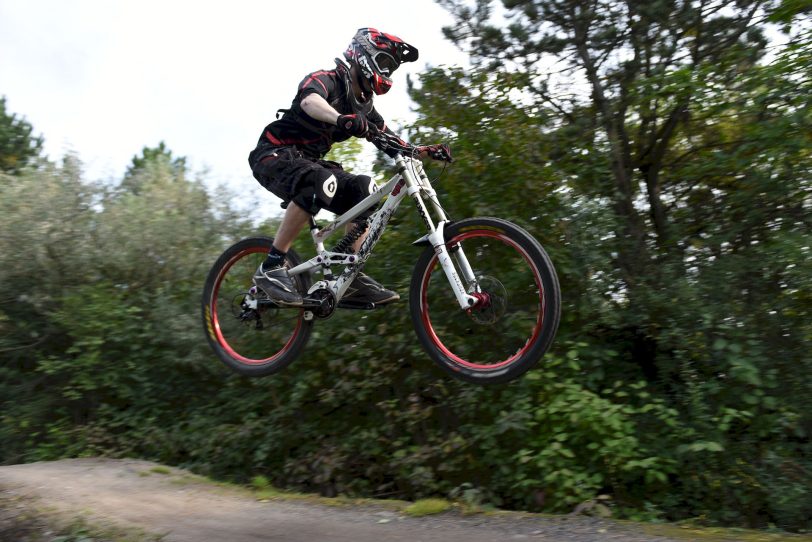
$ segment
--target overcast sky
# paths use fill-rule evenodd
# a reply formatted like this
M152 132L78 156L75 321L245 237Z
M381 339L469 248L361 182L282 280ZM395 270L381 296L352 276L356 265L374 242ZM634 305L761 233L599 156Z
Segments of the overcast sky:
M378 98L375 105L387 120L409 119L411 105L406 94L406 74L422 72L426 66L465 64L466 56L442 37L441 26L452 24L449 14L431 0L402 2L355 0L266 1L154 0L0 0L0 94L6 97L8 110L26 118L45 139L45 152L55 160L71 150L83 161L87 179L118 179L140 149L164 141L176 156L185 156L193 171L209 170L208 180L255 189L246 160L262 129L280 108L288 107L303 76L318 69L332 68L357 29L368 25L398 36L419 49L420 57L415 64L405 64L394 75L395 87L386 95Z

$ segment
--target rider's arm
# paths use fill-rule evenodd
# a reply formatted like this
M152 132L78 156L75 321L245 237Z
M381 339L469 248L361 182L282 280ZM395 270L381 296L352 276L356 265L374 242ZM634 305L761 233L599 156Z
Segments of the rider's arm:
M303 98L300 103L301 108L307 115L316 120L332 124L336 124L339 114L323 97L316 93L310 93Z
M318 93L311 92L303 97L300 102L300 106L307 115L316 120L332 124L338 126L339 120L342 124L340 129L351 135L358 137L363 137L368 133L367 122L362 115L341 115Z

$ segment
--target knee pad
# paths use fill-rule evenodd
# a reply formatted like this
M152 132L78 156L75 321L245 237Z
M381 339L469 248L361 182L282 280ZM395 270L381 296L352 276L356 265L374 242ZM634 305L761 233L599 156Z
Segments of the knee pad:
M306 172L301 177L296 185L294 196L290 199L306 211L314 216L321 208L330 206L335 196L338 189L338 182L335 176L327 169L319 167Z
M363 175L357 175L348 179L341 188L342 194L342 198L345 202L344 206L348 209L355 205L378 190L378 186L369 176ZM375 205L363 213L359 218L367 218L378 208Z
M357 175L348 182L348 189L352 191L352 194L359 202L370 195L377 191L378 187L369 176L363 175Z

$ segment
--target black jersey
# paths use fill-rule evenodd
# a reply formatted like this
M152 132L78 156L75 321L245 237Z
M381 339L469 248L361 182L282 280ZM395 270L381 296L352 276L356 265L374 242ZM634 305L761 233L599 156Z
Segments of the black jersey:
M303 99L310 94L315 93L321 96L340 114L358 113L353 108L348 95L351 90L339 72L340 67L336 69L316 71L306 76L299 85L297 93L289 110L279 110L284 113L281 117L266 126L259 139L257 147L248 159L252 167L258 160L272 153L274 148L285 146L295 146L305 157L316 160L322 158L330 149L333 143L348 139L350 136L334 125L316 120L305 113L300 104ZM384 120L374 107L370 96L365 115L368 121L383 130L385 126Z

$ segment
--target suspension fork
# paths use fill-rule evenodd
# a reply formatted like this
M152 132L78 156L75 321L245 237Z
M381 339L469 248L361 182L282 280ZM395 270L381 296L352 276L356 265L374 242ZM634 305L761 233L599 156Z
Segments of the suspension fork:
M440 219L441 222L447 222L448 220L442 207L439 202L436 192L430 182L421 163L418 163L417 174L418 172L418 181L420 185L422 193L426 195L435 213ZM469 287L476 282L476 277L460 244L449 247L449 252L452 253L460 269L461 274L467 287Z
M449 222L437 198L436 193L424 171L421 163L411 160L413 168L409 168L404 157L398 156L396 161L406 182L407 193L415 202L419 214L424 221L429 233L426 237L432 246L461 309L466 310L471 308L478 302L478 298L468 294L465 287L475 282L474 273L459 244L453 246L450 251L446 243L444 233L445 225ZM429 214L422 196L423 194L427 197L435 214L439 219L436 226ZM454 264L455 259L466 284L463 284ZM454 254L453 260L450 253Z
M428 235L428 240L432 245L438 260L450 284L461 309L466 310L471 308L477 303L478 298L468 294L465 286L462 282L456 269L448 247L444 238L444 228L447 222L439 222L435 231ZM462 271L462 275L469 284L473 281L473 273L463 253L460 245L457 245L453 248L455 257Z

